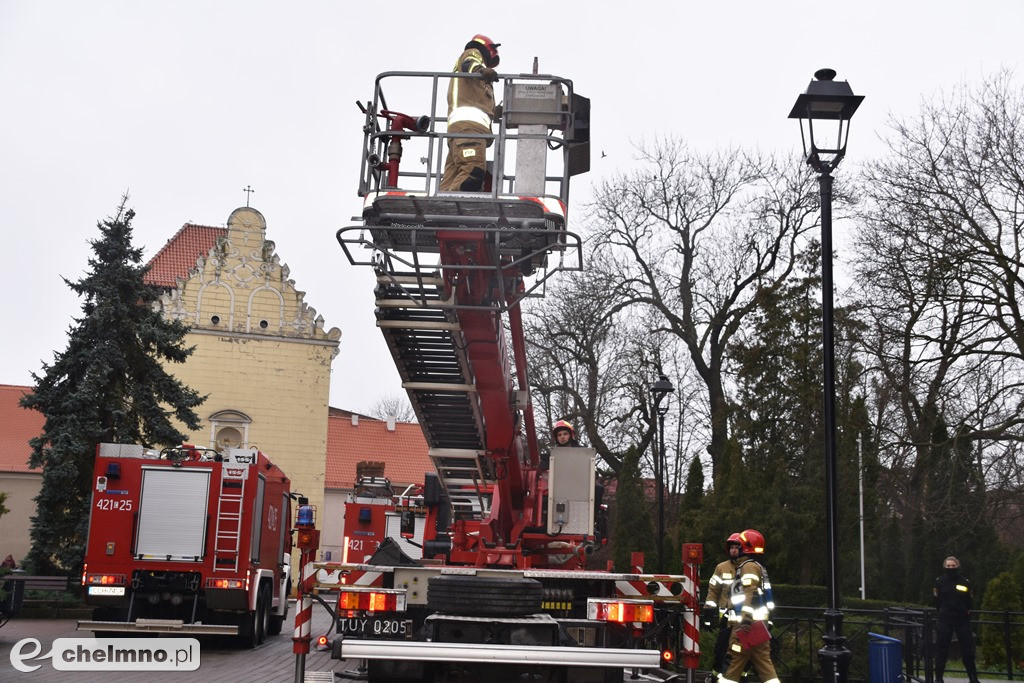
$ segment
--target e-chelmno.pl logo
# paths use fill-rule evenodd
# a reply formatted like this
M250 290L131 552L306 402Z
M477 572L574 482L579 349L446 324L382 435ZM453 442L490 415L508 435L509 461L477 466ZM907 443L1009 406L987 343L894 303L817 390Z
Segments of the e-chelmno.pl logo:
M10 653L11 663L16 670L29 673L39 669L43 661L48 659L55 670L70 671L196 671L200 664L200 649L198 640L194 638L162 638L158 639L142 638L56 638L49 653L41 654L43 648L41 642L34 638L26 638L15 643Z

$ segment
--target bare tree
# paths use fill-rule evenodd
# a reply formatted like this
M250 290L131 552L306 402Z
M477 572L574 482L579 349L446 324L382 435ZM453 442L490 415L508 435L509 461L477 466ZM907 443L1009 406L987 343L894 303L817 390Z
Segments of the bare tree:
M621 277L620 267L604 253L589 259L586 272L563 274L544 299L531 306L525 318L531 357L531 387L540 424L550 424L559 419L572 420L583 442L594 447L607 469L618 476L626 453L632 448L637 449L639 472L646 477L653 472L657 421L650 387L661 371L670 377L676 390L662 401L666 411L666 462L665 485L670 493L681 492L689 463L703 451L700 425L706 422L700 410L699 385L678 341L670 335L651 333L657 326L656 313L646 306L620 306L623 290L614 285Z
M393 417L400 422L416 422L417 420L415 413L407 397L402 395L394 394L387 394L377 399L371 406L368 411L369 415L378 419L385 420Z
M583 441L595 448L605 465L613 472L619 471L625 450L634 445L642 455L647 449L653 436L654 422L651 417L650 393L646 390L663 355L656 340L651 338L648 325L621 306L621 291L614 286L614 267L607 260L595 258L584 272L563 274L543 301L530 307L525 319L527 340L531 357L530 379L540 422L549 425L561 418L574 422Z
M1018 492L1023 484L1015 461L1024 438L1024 278L1024 98L1009 73L1001 73L977 86L964 85L924 103L918 116L890 121L889 154L866 168L862 184L864 203L856 246L858 292L871 325L866 348L874 374L882 451L899 513L909 516L924 510L952 536L954 523L964 539L972 539L991 516L981 505L966 511L962 499L988 486ZM959 479L971 485L957 487L934 475L935 467L955 466L966 459L975 463Z
M920 114L908 120L892 120L888 157L868 166L864 178L864 227L857 242L860 291L875 322L874 346L869 350L892 391L901 418L888 431L917 445L929 443L930 428L918 422L926 406L937 406L960 440L1024 441L1024 277L1024 98L1008 73L1001 73L976 87L961 85L950 95L925 103Z
M693 153L682 141L667 139L639 151L641 168L602 184L591 207L603 249L613 255L621 273L616 281L618 308L642 306L654 313L653 336L666 335L683 343L690 364L703 385L708 425L707 449L716 475L727 447L730 408L726 376L728 346L756 306L755 292L779 287L791 273L803 236L817 224L817 199L812 177L803 165L781 163L772 158L730 150L706 154Z

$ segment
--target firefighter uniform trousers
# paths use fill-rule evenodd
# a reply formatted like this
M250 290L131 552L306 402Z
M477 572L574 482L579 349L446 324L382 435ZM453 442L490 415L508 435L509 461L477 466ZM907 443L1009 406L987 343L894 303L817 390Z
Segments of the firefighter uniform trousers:
M736 632L740 627L736 626L733 630L729 643L729 651L731 655L729 666L721 680L736 683L741 679L744 670L748 663L752 663L759 679L763 683L780 683L771 660L770 650L771 640L764 642L752 648L745 648L740 644Z
M737 562L730 560L725 560L717 565L710 579L705 606L706 610L714 609L719 615L717 622L718 628L714 649L713 671L719 674L725 673L728 654L728 649L732 627L724 614L729 605L729 587L735 578Z
M479 191L483 189L486 170L486 153L487 141L483 138L461 138L453 137L448 140L448 152L439 189L443 191ZM461 121L450 124L448 128L448 133L464 133L489 135L491 130L473 122Z

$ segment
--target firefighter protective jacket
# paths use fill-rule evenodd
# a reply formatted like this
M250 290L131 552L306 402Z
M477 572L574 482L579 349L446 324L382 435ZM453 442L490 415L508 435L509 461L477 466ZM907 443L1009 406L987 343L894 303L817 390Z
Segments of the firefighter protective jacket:
M936 578L933 589L933 594L935 606L941 616L954 617L968 617L972 606L973 597L970 582L958 572L951 574L944 574Z
M765 569L760 563L748 558L743 558L737 568L737 576L729 587L729 603L728 620L733 623L739 623L745 620L750 621L767 621L774 605L772 601L770 582Z
M448 90L448 125L463 122L476 124L490 132L495 104L492 84L479 77L477 78L452 78ZM475 73L487 67L482 54L477 48L471 48L464 51L457 60L453 71L463 73Z
M718 564L709 580L707 595L704 607L712 607L717 609L721 616L729 607L729 588L736 577L736 569L741 559L737 558L736 560L729 559Z

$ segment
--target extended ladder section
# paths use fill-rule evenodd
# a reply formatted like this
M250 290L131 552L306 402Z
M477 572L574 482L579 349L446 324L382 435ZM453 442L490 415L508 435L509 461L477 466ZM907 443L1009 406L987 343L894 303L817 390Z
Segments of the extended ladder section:
M245 478L230 478L222 476L217 509L215 534L213 572L237 572L239 565L239 555L242 531L242 518Z
M350 264L372 266L377 276L375 292L376 317L426 439L439 480L447 494L456 519L488 516L509 528L492 530L495 537L507 537L517 517L511 509L491 510L497 491L504 506L520 505L525 487L517 446L523 422L513 395L526 376L515 377L504 340L501 314L513 311L524 297L544 295L541 289L555 271L583 269L581 239L566 230L569 178L589 169L589 101L573 92L572 81L549 75L502 76L494 95L506 105L492 135L472 134L487 139L489 164L483 192L440 192L444 157L455 134L448 131L445 93L452 79L476 77L449 73L389 72L378 76L373 99L359 106L366 115L359 193L363 200L361 224L338 229L337 238ZM398 79L403 98L420 89L421 96L402 103L404 110L425 116L409 116L389 107L381 87ZM536 435L529 435L531 446L536 463Z
M489 486L494 482L483 450L484 426L472 373L451 296L443 297L443 283L438 275L425 277L415 274L382 274L375 291L377 324L384 336L429 446L429 452L442 485L447 492L456 516L489 510Z

